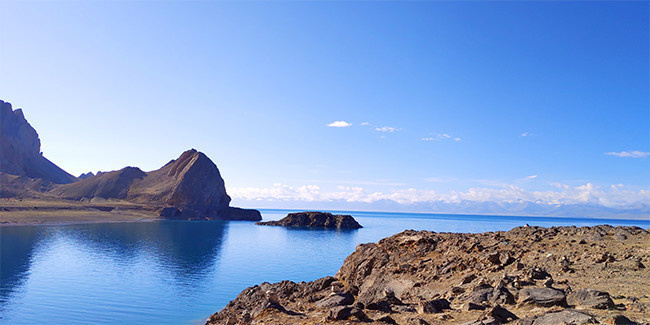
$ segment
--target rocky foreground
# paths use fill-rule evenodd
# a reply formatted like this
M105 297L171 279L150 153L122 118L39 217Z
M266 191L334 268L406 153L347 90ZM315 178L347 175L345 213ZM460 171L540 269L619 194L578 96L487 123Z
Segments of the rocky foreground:
M363 227L350 215L334 215L330 213L313 211L309 211L307 212L291 213L280 220L276 221L256 222L256 225L295 227L322 228L353 229L358 229Z
M591 227L519 227L506 232L491 232L478 234L440 233L425 231L405 231L375 243L359 245L354 253L347 257L343 265L334 277L329 276L310 282L263 283L244 290L222 310L209 318L206 324L347 324L362 323L385 324L433 324L450 323L473 324L578 324L593 323L616 324L650 323L650 266L650 232L636 227L595 226Z

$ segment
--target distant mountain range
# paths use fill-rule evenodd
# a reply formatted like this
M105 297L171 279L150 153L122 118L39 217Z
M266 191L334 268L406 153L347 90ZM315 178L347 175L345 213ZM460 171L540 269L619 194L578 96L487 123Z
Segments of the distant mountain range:
M495 202L489 201L485 202L465 200L454 202L437 201L403 204L387 199L370 202L360 202L340 200L326 201L270 201L258 200L254 202L257 206L269 208L286 209L293 209L297 210L304 209L350 211L386 211L412 213L468 214L481 215L537 216L583 218L632 219L648 220L650 213L650 207L646 204L639 204L633 207L620 208L612 208L599 205L586 203L554 205L523 201L519 202ZM239 205L250 201L238 200Z
M227 194L223 180L217 166L204 154L194 149L186 151L178 158L169 162L158 170L145 172L136 167L128 167L115 171L93 174L83 174L78 178L71 175L44 157L40 151L40 141L36 130L28 123L20 109L13 110L11 104L0 100L0 182L3 186L0 190L0 197L9 198L54 198L77 201L108 200L121 200L134 203L159 207L161 216L174 219L229 219L262 220L259 211L229 207L231 198Z

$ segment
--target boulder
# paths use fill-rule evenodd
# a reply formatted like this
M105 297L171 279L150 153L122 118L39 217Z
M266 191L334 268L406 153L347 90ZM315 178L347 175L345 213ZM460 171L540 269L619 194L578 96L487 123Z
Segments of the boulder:
M569 309L567 309L557 312L550 312L536 318L529 324L536 325L555 325L560 324L571 325L590 324L597 323L595 319L591 316L585 313Z
M525 305L529 304L532 305L545 307L558 306L566 306L566 297L563 291L551 288L543 287L545 288L529 288L523 289L519 291L519 299L518 301L520 305Z
M435 299L428 301L420 301L416 309L419 314L439 313L446 309L450 309L450 302L445 299Z
M637 323L631 320L625 316L618 314L620 315L616 315L609 317L605 320L605 324L620 325L636 325Z
M497 325L510 322L510 321L519 319L516 315L504 308L498 305L496 305L479 317L479 319L474 322L469 323L466 325Z
M330 311L329 318L333 320L346 320L352 317L354 317L360 320L365 320L368 318L363 311L357 308L348 306L339 306L331 309Z
M609 294L606 292L590 289L582 289L570 293L567 297L567 303L578 308L610 309L616 308L612 300Z
M335 294L324 298L316 302L315 306L319 308L329 308L337 306L351 305L354 301L354 297L348 293L342 294Z

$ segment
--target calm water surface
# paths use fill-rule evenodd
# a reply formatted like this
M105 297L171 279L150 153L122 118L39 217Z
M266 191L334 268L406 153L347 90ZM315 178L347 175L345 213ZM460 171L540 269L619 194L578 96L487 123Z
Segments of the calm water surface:
M289 229L278 227L256 226L251 222L233 221L188 222L178 221L51 226L0 227L0 323L15 324L49 323L60 324L88 323L127 324L159 323L166 324L199 324L230 301L244 288L264 281L273 282L282 280L307 281L334 274L358 243L373 242L406 229L429 230L440 232L477 232L505 230L526 224L543 226L572 225L580 226L600 224L650 226L650 221L523 217L473 216L363 212L345 212L353 215L365 228L352 231ZM262 210L264 220L278 220L292 210Z

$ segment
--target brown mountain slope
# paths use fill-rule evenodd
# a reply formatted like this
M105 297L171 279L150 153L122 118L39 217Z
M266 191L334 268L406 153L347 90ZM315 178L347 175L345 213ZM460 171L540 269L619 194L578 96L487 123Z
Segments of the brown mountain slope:
M120 170L93 175L90 173L79 179L69 174L42 156L40 152L40 141L37 133L25 119L20 109L13 110L11 104L0 100L0 197L14 202L4 201L0 203L4 218L12 217L18 223L22 218L13 212L38 214L46 207L51 215L60 212L60 200L67 200L67 205L73 204L78 209L94 209L94 205L98 199L104 200L102 209L107 211L110 202L114 202L116 206L127 206L132 209L140 208L148 213L158 210L161 217L176 219L229 219L258 221L262 219L259 211L229 207L230 199L226 192L224 181L216 165L204 154L194 149L186 151L177 159L171 161L158 170L144 172L136 167L126 167ZM17 202L27 199L43 200L39 207L21 206Z
M173 206L180 206L195 209L219 210L229 205L231 198L226 194L225 184L216 165L204 154L192 149L184 152L178 159L171 161L161 168L157 170L149 172L142 180L136 181L129 191L127 199L134 202L158 202Z
M255 210L246 210L229 207L230 197L227 195L224 182L216 165L204 154L193 149L184 152L178 159L171 161L158 170L151 171L146 173L135 167L129 167L116 171L101 173L71 184L61 185L49 192L55 196L71 200L78 200L98 198L107 199L121 199L129 202L160 206L162 217L177 219L234 219L261 220L261 215Z
M75 200L98 198L109 199L126 199L129 190L135 181L145 178L146 174L138 168L134 167L126 167L121 170L103 173L73 183L60 186L51 191L52 193L61 198Z
M11 104L0 100L0 171L8 174L43 179L59 184L64 184L73 182L77 179L66 172L44 157L40 151L40 140L36 131L26 120L21 109L13 110Z

